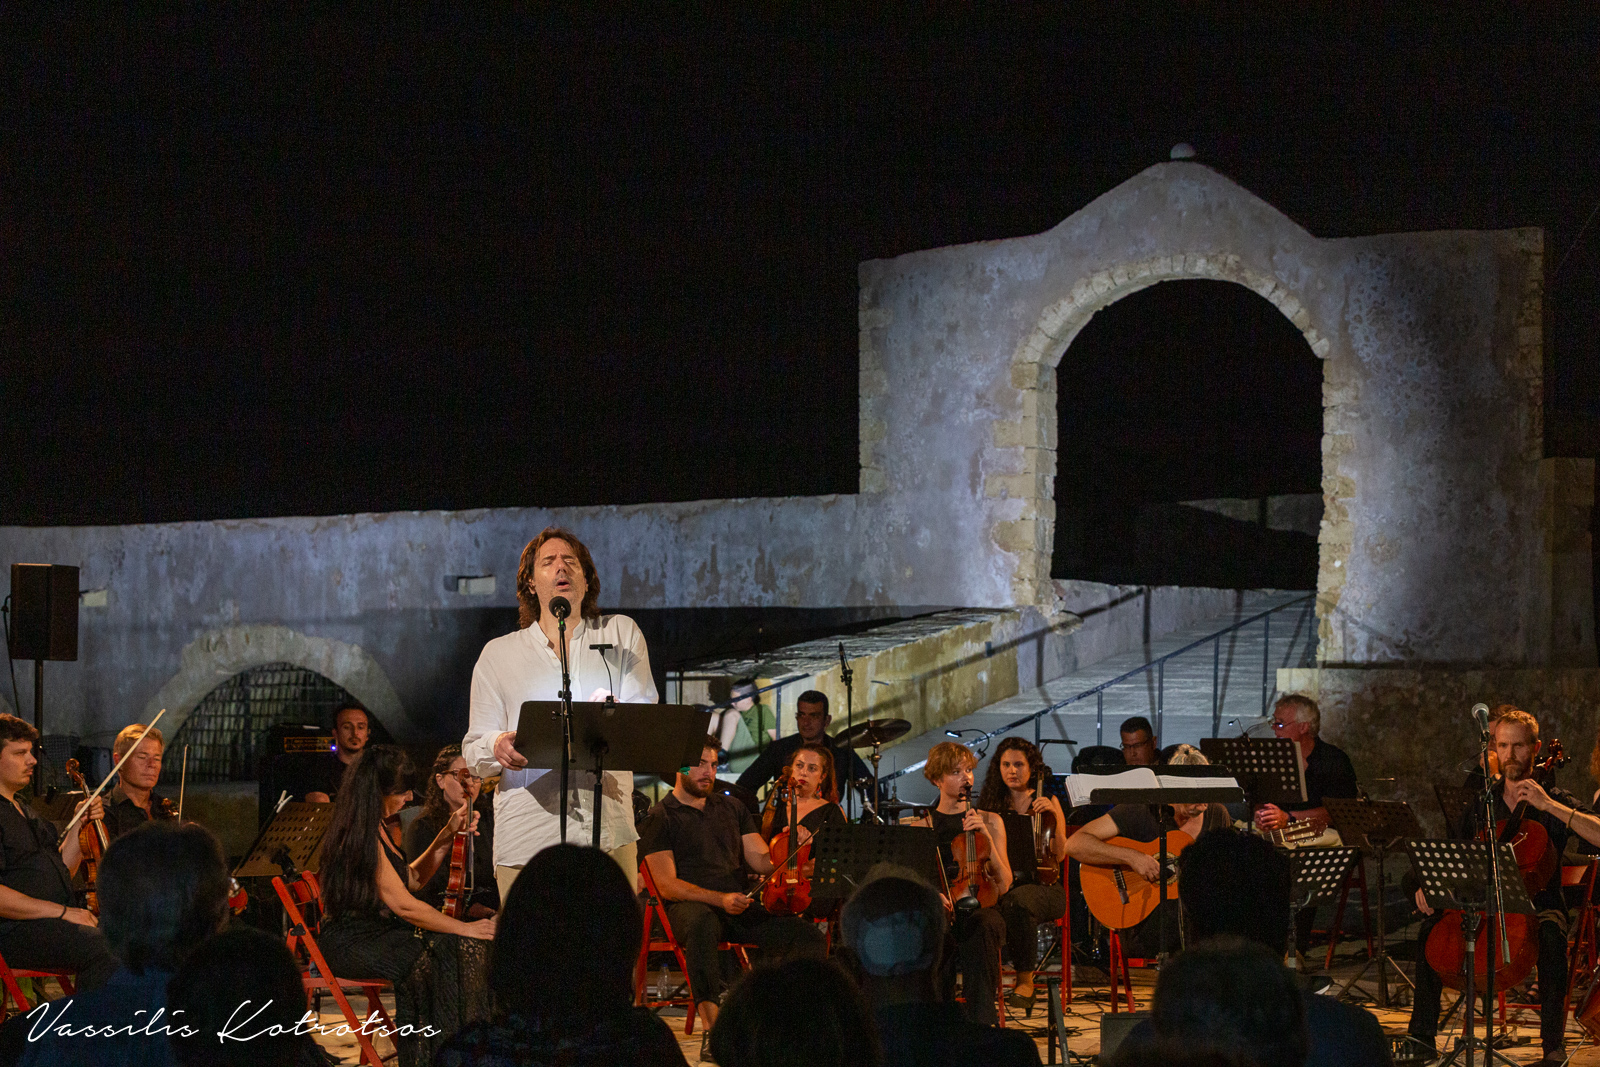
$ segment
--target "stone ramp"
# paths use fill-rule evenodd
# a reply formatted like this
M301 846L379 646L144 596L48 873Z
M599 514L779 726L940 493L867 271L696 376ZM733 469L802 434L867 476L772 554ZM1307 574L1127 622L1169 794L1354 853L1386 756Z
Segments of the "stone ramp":
M1313 601L1308 599L1272 614L1265 644L1261 620L1222 636L1215 648L1211 641L1168 660L1163 671L1161 714L1157 717L1157 671L1153 669L1103 691L1103 713L1097 715L1097 700L1093 695L1043 717L1037 726L1042 739L1071 738L1077 746L1045 745L1045 758L1054 769L1065 771L1076 748L1099 743L1119 745L1118 724L1129 716L1144 715L1158 725L1161 743L1194 742L1212 734L1214 674L1220 708L1221 732L1227 734L1260 719L1263 714L1263 652L1266 658L1268 687L1273 686L1278 668L1312 665L1316 652L1316 628ZM1307 596L1304 592L1246 592L1240 593L1233 610L1181 628L1153 640L1141 650L1109 657L908 739L884 750L883 775L915 767L935 744L950 739L946 731L969 731L960 738L968 744L1025 716L1111 680L1257 614ZM917 770L910 770L892 783L901 799L927 803L936 793ZM1031 740L1035 736L1032 722L1014 732ZM986 745L991 750L1003 734L995 734ZM979 780L988 767L986 761L979 765Z

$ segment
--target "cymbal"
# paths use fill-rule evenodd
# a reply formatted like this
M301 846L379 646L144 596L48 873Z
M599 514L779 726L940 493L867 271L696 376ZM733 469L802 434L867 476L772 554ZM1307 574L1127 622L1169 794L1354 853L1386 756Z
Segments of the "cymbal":
M910 731L912 724L905 719L875 719L858 723L835 736L835 744L847 747L858 748L871 747L889 743L905 735Z
M885 813L896 813L928 806L914 804L897 800L886 799L879 802L877 806L879 811Z

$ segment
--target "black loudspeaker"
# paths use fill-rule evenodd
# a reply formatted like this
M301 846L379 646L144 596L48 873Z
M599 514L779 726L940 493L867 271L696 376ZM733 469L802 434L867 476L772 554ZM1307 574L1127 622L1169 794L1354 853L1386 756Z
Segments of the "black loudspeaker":
M14 659L30 660L75 661L78 657L79 568L75 566L36 564L11 564L10 656Z

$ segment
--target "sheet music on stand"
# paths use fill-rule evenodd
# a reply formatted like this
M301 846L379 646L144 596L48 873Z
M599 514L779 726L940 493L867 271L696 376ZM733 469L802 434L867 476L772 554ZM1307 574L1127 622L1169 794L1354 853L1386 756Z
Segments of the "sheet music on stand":
M1304 778L1304 769L1295 742L1286 738L1201 738L1200 750L1214 766L1225 769L1238 779L1252 808L1268 803L1280 806L1304 804L1308 798Z
M1492 893L1492 888L1487 884L1489 847L1487 842L1414 839L1404 842L1420 881L1425 900L1433 909L1483 910ZM1535 914L1537 910L1528 894L1510 843L1497 843L1494 854L1501 882L1501 901L1498 909L1504 913Z
M289 802L275 814L248 857L235 873L235 877L257 877L288 876L295 872L318 871L320 857L320 845L331 821L333 805L307 802ZM287 857L294 871L287 870L277 861Z
M827 826L813 839L812 856L815 864L812 880L812 897L816 900L834 900L848 897L866 878L869 871L879 863L888 863L909 869L936 889L945 889L945 876L939 856L937 837L933 828L863 823Z
M1391 849L1401 840L1424 837L1424 831L1409 804L1403 801L1375 801L1352 798L1331 798L1324 798L1323 804L1329 815L1330 823L1345 842L1359 844L1374 853Z
M1433 784L1434 792L1444 818L1447 836L1452 839L1465 840L1474 836L1471 827L1476 818L1480 792L1461 785L1451 784L1435 780Z
M1291 903L1294 911L1336 897L1350 868L1359 860L1361 853L1357 847L1341 846L1329 848L1301 848L1288 851L1292 873L1291 890Z

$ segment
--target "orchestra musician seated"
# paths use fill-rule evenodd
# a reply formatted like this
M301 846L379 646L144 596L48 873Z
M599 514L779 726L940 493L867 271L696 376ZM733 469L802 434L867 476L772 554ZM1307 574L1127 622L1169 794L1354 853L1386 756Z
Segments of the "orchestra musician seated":
M64 836L53 825L21 805L16 795L29 785L37 761L32 750L40 734L32 725L10 714L0 714L0 794L6 802L0 805L0 953L11 968L74 972L78 991L91 991L103 985L117 968L117 962L98 928L97 916L78 905L71 879L83 860L77 830ZM97 797L89 803L88 818L100 817L104 808L102 798Z
M109 837L114 840L149 821L173 819L177 815L175 802L154 793L163 768L163 735L160 729L135 723L122 729L115 738L112 752L114 765L121 764L117 783L112 787L106 806L104 821ZM121 761L137 743L137 748L125 762Z
M1006 943L1018 977L1008 1003L1031 1014L1035 991L1034 980L1038 959L1038 925L1058 919L1065 913L1066 897L1058 875L1066 853L1065 814L1057 798L1037 795L1036 784L1046 769L1039 748L1022 738L1010 737L1003 739L992 756L978 803L980 809L999 814L1003 822L1013 885L996 905L1006 926ZM1054 870L1044 878L1051 884L1042 883L1040 873L1042 866ZM1040 835L1035 834L1034 816L1040 819Z
M467 803L455 809L431 846L413 863L408 864L388 822L410 799L411 764L402 749L387 745L366 746L342 782L322 845L320 868L324 920L319 941L330 967L341 977L382 978L395 983L396 1025L423 1028L420 1032L396 1036L402 1067L430 1062L440 1040L469 1022L486 1017L490 1008L486 977L487 949L496 927L494 918L462 922L427 906L414 895L448 857L452 836L460 829L473 827L476 817Z
M451 813L467 804L478 816L473 847L472 890L466 916L469 920L484 918L494 914L499 908L499 893L493 863L493 805L482 801L483 782L467 765L458 743L443 747L435 758L421 811L403 831L405 854L409 863L416 863L425 851L435 844L442 829L450 821ZM448 854L416 895L429 907L440 908L444 905L451 874L451 865Z
M953 1000L957 970L962 976L966 1017L977 1024L992 1026L998 1024L999 953L1007 932L1004 920L994 904L1010 890L1012 882L1005 827L999 814L974 807L971 803L977 757L964 745L948 740L931 748L922 774L939 789L939 800L927 816L912 820L908 824L933 827L951 892L947 902L953 913L951 932L956 951L947 954L943 975L945 999ZM969 847L976 860L971 869L967 867Z
M1542 746L1538 721L1526 711L1504 703L1493 710L1489 723L1491 754L1498 763L1499 781L1490 780L1495 794L1495 821L1507 820L1524 801L1529 807L1528 817L1542 825L1556 858L1562 855L1572 832L1592 844L1600 844L1600 819L1567 790L1542 786L1534 777L1535 763ZM1537 931L1538 947L1537 980L1540 1002L1540 1032L1544 1058L1537 1063L1553 1065L1565 1062L1564 1037L1568 983L1567 938L1568 915L1562 891L1560 863L1556 862L1548 879L1531 894L1538 918ZM1428 961L1425 946L1442 917L1429 906L1420 887L1415 892L1416 905L1425 917L1418 932L1416 989L1409 1029L1412 1039L1432 1048L1437 1034L1443 982ZM1484 785L1482 773L1475 769L1467 778L1466 787L1481 795ZM1474 808L1464 829L1476 833L1480 820Z
M346 771L359 757L371 738L372 730L370 713L358 704L351 703L338 708L334 715L334 749L320 757L312 766L303 799L308 802L330 803L337 793Z
M1181 853L1181 846L1198 838L1203 831L1231 825L1225 806L1197 803L1170 805L1118 804L1074 833L1066 842L1066 854L1087 868L1126 868L1150 883L1158 883L1162 871L1154 848L1142 850L1134 845L1154 845L1167 831L1169 854ZM1105 924L1120 933L1125 955L1131 958L1155 958L1163 941L1168 949L1178 949L1180 937L1177 900L1160 900L1146 917L1126 927ZM1171 758L1174 765L1195 765L1207 762L1199 751L1185 745Z
M639 853L664 902L673 932L685 955L688 975L701 1019L709 1032L716 1020L724 983L716 945L724 940L757 944L763 956L823 955L824 938L811 923L799 918L771 915L749 896L748 871L766 876L775 869L755 816L739 801L713 790L718 757L718 738L707 735L698 764L678 770L672 791L651 809L640 829Z

